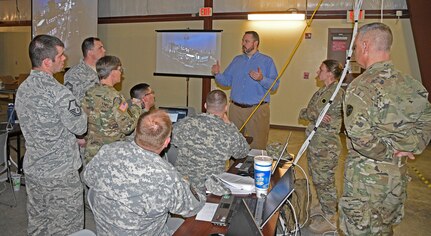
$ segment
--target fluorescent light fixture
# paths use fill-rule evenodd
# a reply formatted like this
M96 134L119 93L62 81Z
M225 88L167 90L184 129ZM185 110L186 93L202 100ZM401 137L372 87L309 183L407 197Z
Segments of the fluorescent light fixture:
M271 14L248 14L248 20L252 20L271 21L298 21L305 20L305 14L299 13L285 13L287 14L281 13L275 13Z

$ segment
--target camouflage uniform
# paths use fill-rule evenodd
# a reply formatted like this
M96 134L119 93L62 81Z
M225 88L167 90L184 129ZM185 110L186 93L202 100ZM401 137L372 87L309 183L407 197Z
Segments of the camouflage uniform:
M172 139L171 143L179 149L176 163L176 167L181 174L188 177L191 183L201 190L205 190L205 180L212 174L219 174L225 172L225 163L231 156L236 159L245 158L249 150L249 146L245 139L233 123L227 124L220 118L214 115L205 113L199 115L187 117L174 124Z
M403 216L404 202L406 198L407 176L406 157L398 158L393 156L395 150L407 151L416 154L421 153L429 142L431 134L431 106L427 99L428 93L419 81L397 71L391 61L385 61L374 64L352 82L347 89L344 105L344 120L347 133L350 140L348 144L349 153L346 161L345 172L344 192L339 204L340 218L340 228L348 235L392 235L392 225L399 224Z
M85 95L85 92L90 88L99 83L99 79L96 71L88 65L81 59L79 64L72 67L65 73L64 80L64 84L73 94L78 100L78 101L82 101Z
M96 223L97 235L169 235L166 223L169 213L177 214L187 217L195 215L205 205L206 198L203 194L194 192L186 181L182 179L180 175L171 164L163 160L159 155L141 148L134 142L119 141L102 147L98 153L84 171L84 179L91 190L95 191L92 208Z
M20 122L21 129L26 142L26 151L24 161L24 170L26 177L28 224L28 235L66 235L80 230L84 227L83 190L79 177L78 170L81 165L77 141L74 134L84 134L87 128L87 118L76 99L68 89L59 83L49 74L36 70L32 70L29 76L19 87L16 96L16 109Z
M308 167L317 193L317 197L320 203L323 212L328 215L336 215L337 197L335 182L335 171L338 164L339 155L342 147L339 135L342 123L342 102L344 95L344 90L340 88L331 106L326 114L331 117L330 123L321 122L317 131L313 137L307 150ZM310 122L306 130L307 137L311 133L317 121L318 116L325 106L334 92L338 83L335 82L327 86L321 88L314 94L309 102L308 106L300 111L300 119L308 120Z
M114 87L98 84L88 90L82 102L82 107L84 110L88 117L88 131L86 137L85 157L88 163L103 145L111 143L116 141L123 140L125 136L133 131L136 125L137 120L141 113L141 108L137 105L128 106L126 100Z

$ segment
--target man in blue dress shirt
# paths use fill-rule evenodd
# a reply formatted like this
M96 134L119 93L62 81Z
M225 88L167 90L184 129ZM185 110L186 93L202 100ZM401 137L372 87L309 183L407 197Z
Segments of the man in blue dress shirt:
M231 103L229 110L229 119L239 128L241 128L251 113L256 107L278 75L277 70L273 61L270 57L259 52L258 47L260 42L258 33L254 31L246 31L242 39L242 46L243 54L236 56L223 73L220 73L220 66L218 62L212 66L212 72L215 76L215 80L220 86L231 87L231 91L230 95ZM270 116L270 109L269 104L271 96L267 96L261 105L243 129L242 132L248 136L252 136L253 140L249 147L257 149L266 149L268 139ZM279 86L279 80L277 82L270 92L274 92Z

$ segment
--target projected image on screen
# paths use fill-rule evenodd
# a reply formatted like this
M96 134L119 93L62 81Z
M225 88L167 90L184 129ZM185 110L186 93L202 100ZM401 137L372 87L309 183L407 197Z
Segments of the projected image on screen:
M65 54L68 56L67 65L70 66L78 63L82 55L80 47L83 40L90 36L97 36L97 0L32 0L32 36L35 37L36 35L45 34L56 36L65 44Z
M211 76L211 68L221 56L220 49L221 39L220 32L187 31L173 32L157 31L157 59L155 75L162 74L168 74L180 76Z

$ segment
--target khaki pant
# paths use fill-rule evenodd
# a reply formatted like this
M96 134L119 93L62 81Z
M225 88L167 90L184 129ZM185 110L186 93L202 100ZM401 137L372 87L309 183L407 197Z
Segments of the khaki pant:
M254 139L250 145L251 148L256 149L266 149L268 139L270 118L270 108L268 103L266 103L261 105L248 122L241 132L246 136L250 136ZM229 119L240 129L243 125L256 106L248 108L243 108L231 103L229 110Z

